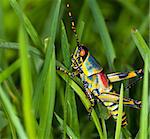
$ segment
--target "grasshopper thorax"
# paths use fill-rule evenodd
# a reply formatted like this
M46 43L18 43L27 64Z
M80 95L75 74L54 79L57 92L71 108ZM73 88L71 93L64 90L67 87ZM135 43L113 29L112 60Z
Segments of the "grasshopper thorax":
M85 60L88 55L88 53L89 53L87 48L83 45L79 44L76 48L76 49L72 57L72 63L71 67L74 69L79 69L77 68L81 67Z

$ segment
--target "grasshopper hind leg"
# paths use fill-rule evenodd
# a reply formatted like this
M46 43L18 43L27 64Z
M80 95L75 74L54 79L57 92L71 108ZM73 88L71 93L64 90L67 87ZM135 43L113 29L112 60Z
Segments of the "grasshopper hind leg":
M111 102L103 102L104 104L107 108L114 119L117 120L118 114L118 110L119 104L118 104ZM122 121L121 126L124 127L127 125L127 118L125 112L123 112L122 115Z

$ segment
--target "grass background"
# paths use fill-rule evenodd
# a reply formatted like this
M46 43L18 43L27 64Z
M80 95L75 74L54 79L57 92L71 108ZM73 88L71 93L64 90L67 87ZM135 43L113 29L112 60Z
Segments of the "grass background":
M1 0L0 5L0 84L0 138L31 138L29 139L38 138L42 139L51 138L79 138L83 139L88 138L92 139L99 138L106 138L110 139L117 138L135 138L146 139L150 134L148 101L150 97L149 92L148 74L150 71L150 65L149 32L149 23L150 21L148 13L148 0L137 0L139 1L129 0L125 1L121 0L109 0L105 1L87 0L82 1L76 0L67 1L63 0L22 0L18 1L12 0ZM101 104L92 113L92 121L88 121L87 110L90 105L82 90L82 84L77 77L74 81L66 75L55 70L56 65L64 66L70 71L70 55L74 50L76 46L75 39L71 30L70 23L67 13L66 4L68 2L70 3L79 36L80 42L87 46L91 53L104 68L105 72L108 73L119 71L126 71L143 68L145 72L144 76L144 80L139 82L129 90L124 90L122 87L128 85L130 81L124 81L121 88L119 83L115 83L114 86L118 92L120 91L122 95L130 97L138 100L142 100L143 106L141 111L125 107L128 119L128 126L124 129L120 129L120 116L118 119L117 126L112 118L106 120L108 116L105 108ZM122 114L122 102L120 101L119 113Z

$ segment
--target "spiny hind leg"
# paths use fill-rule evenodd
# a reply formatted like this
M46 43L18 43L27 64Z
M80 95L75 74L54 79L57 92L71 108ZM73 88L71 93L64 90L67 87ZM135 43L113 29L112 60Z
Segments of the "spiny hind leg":
M143 69L138 69L140 70L137 70L129 72L121 72L115 73L107 74L107 76L110 81L111 82L123 81L122 80L133 78L136 77L142 78L144 74L144 73Z
M125 98L124 97L123 102L124 105L129 105L127 106L131 107L138 109L141 109L142 105L142 102L138 100L136 100L129 98Z
M122 115L122 119L121 126L124 127L128 124L127 119L125 112L123 112ZM112 115L115 120L116 121L117 121L118 113L116 117L116 115Z
M119 104L118 104L111 102L103 102L104 104L107 108L114 119L117 120L118 114L118 110ZM123 112L122 115L122 124L121 122L122 127L125 127L127 124L127 120L125 112Z
M108 102L118 104L119 103L120 95L114 92L111 92L107 93L100 93L102 94L97 97L103 102L107 102L108 104ZM127 105L134 108L140 109L141 107L141 101L136 100L129 98L123 98L123 104L126 105Z

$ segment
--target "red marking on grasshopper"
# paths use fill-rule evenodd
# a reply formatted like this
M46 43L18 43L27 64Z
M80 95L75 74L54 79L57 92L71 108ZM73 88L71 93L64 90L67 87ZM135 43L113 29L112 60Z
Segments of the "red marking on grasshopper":
M99 73L99 76L103 84L106 88L109 86L107 77L106 76L103 71Z

